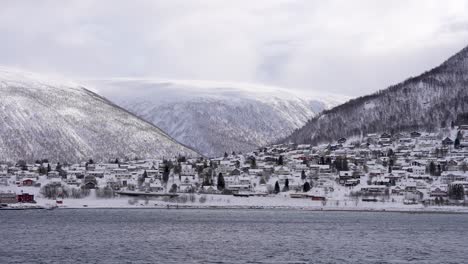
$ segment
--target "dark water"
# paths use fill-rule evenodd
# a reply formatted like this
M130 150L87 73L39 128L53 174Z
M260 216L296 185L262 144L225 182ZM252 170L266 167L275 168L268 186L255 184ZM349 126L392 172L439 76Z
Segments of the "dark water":
M275 211L257 210L100 210L89 209L85 210L24 211L0 211L0 263L468 263L468 215L340 212Z

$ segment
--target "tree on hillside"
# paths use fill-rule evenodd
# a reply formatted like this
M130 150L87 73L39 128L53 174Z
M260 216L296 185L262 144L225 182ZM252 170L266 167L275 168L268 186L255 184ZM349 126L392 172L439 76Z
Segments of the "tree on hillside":
M173 167L174 171L173 169L174 174L176 174L180 175L181 171L181 165L179 164L177 164Z
M387 156L390 157L394 156L394 152L393 149L390 148L387 152Z
M284 163L283 157L281 154L278 159L277 164L281 166L285 164Z
M304 180L306 179L306 174L304 170L302 170L301 173L301 179Z
M44 175L47 174L47 169L41 165L38 170L38 172L40 175Z
M276 181L274 191L277 195L280 191L280 187L278 181Z
M173 183L169 191L171 193L176 193L177 191L177 186L174 182L174 185Z
M138 185L140 186L144 184L145 180L148 176L146 171L145 169L143 173L138 179Z
M348 163L347 158L339 157L334 161L334 164L333 164L336 169L336 170L341 171L345 171L349 170L348 165Z
M67 172L65 170L61 169L59 171L59 176L62 178L66 179L67 177Z
M309 182L305 182L303 186L303 192L308 192L311 188Z
M170 169L169 165L165 165L164 168L162 178L163 178L163 182L166 183L168 182L169 177L170 173Z
M284 190L285 192L289 191L289 179L286 179L285 182Z
M462 184L451 184L449 187L448 191L448 195L450 199L459 200L463 200L464 198L464 188Z
M21 169L21 170L25 171L28 170L27 163L23 160L19 160L17 163L17 167L18 165Z
M251 156L250 158L249 156L250 164L252 169L256 169L257 168L256 159L255 157Z
M436 166L434 162L432 160L429 165L429 173L431 176L435 176L436 174Z
M461 166L461 170L465 173L467 170L468 172L468 164L465 160L464 162L462 162Z
M457 149L460 147L460 139L457 137L454 142L454 148Z
M220 173L218 174L217 183L217 189L221 191L225 189L225 183L224 178L222 173Z

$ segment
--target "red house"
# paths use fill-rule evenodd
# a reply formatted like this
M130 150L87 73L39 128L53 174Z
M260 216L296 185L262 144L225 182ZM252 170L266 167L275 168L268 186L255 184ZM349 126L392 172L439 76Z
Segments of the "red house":
M31 179L26 179L22 181L22 185L25 186L32 186L34 183L35 182Z
M321 196L312 195L310 196L313 201L325 201L326 199L325 197Z
M35 203L34 199L34 195L31 195L27 193L24 193L17 195L17 198L18 202L23 203Z

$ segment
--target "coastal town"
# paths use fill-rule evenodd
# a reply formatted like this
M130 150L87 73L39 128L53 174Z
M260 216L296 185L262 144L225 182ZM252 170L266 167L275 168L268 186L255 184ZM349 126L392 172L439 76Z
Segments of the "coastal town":
M468 188L468 125L453 126L434 133L419 132L370 134L353 138L341 138L332 144L323 144L318 146L285 144L268 146L249 153L225 153L223 157L209 159L201 157L193 158L179 157L163 159L129 160L113 159L107 162L96 162L92 160L75 164L55 163L45 159L30 163L19 161L15 164L7 163L0 164L0 203L3 208L16 208L20 205L30 204L36 206L52 204L56 207L120 207L143 206L177 207L204 206L298 207L331 208L417 208L464 207Z

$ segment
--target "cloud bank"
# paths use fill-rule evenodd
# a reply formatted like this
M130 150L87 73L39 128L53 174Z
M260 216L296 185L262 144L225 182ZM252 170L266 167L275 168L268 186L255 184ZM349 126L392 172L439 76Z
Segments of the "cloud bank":
M64 75L73 78L94 79L116 77L153 77L260 83L316 92L324 91L349 95L360 95L381 89L435 66L468 44L468 1L407 1L288 1L278 0L232 1L186 0L156 1L117 1L113 0L93 1L7 1L0 1L0 64L34 71Z

